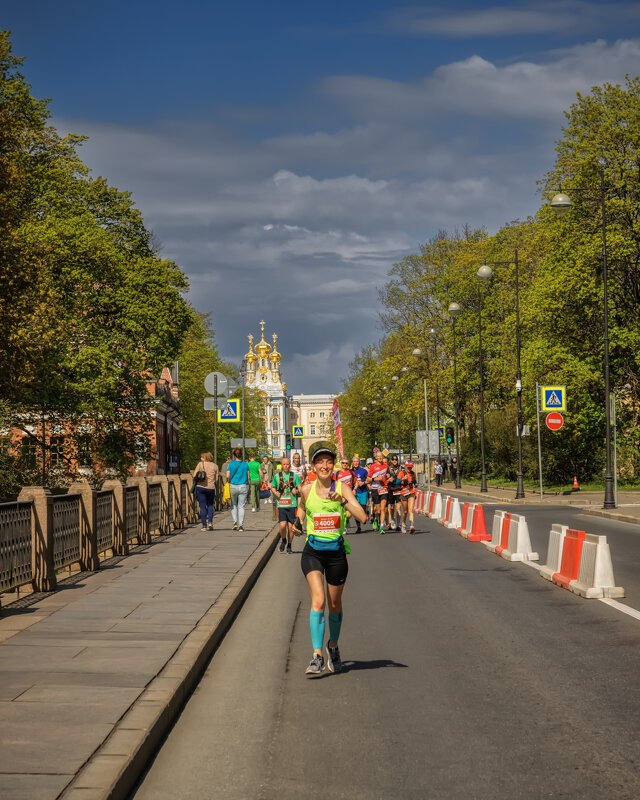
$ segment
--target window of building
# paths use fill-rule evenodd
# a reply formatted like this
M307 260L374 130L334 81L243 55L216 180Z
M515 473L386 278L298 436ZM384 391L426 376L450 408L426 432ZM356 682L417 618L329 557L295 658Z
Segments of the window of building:
M35 439L29 436L23 436L21 444L21 457L26 466L33 468L36 468L36 460L37 444Z
M273 417L272 422L272 430L275 431L273 432L278 431L279 422L277 417Z
M64 441L65 437L61 435L56 435L50 437L50 459L51 467L62 467L64 463Z
M310 434L311 436L315 436L316 434L316 426L315 424L311 424L310 427Z
M309 412L309 418L311 419L315 419L316 414L314 413L316 412Z
M325 434L325 428L326 428L325 424L320 424L319 427L319 435L324 436Z
M279 436L273 436L272 439L272 445L274 448L278 448L279 446Z
M319 412L319 417L322 419L326 418L325 417L325 413L326 412L323 411Z
M77 461L79 466L92 466L92 457L91 436L86 434L78 437L77 446Z

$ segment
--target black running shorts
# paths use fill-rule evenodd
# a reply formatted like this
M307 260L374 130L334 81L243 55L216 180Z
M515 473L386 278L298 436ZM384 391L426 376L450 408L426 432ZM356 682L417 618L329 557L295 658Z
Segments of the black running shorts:
M301 567L305 576L312 571L319 571L325 575L328 584L335 586L339 586L344 584L346 580L348 572L347 556L342 545L339 550L326 550L320 551L315 549L307 542L303 550L301 558Z
M371 495L374 505L378 505L382 500L386 501L388 498L388 492L384 492L381 495L377 489L371 489Z
M280 522L284 521L293 524L295 523L296 514L297 510L295 507L282 507L278 509L278 521Z

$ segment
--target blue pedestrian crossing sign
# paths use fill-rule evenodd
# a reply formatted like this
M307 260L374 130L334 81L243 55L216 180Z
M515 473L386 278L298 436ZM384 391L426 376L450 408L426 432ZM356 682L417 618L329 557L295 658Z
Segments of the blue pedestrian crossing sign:
M305 435L304 426L300 425L296 426L292 426L292 437L295 438L304 438Z
M566 386L541 386L542 400L542 410L547 412L554 411L566 411Z
M236 400L226 400L218 410L218 422L238 422L240 418L239 411L239 400L235 399Z

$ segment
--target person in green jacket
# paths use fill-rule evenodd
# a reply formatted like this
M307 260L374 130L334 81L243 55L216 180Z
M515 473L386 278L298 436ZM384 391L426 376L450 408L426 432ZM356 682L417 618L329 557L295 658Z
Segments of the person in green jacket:
M250 482L250 498L253 512L259 511L260 503L260 485L261 481L260 468L260 464L255 455L250 455L248 463Z

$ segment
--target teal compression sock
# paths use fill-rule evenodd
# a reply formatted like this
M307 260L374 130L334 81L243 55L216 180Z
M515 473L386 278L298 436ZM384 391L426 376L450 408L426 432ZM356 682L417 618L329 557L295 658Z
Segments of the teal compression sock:
M343 618L343 610L340 610L337 614L329 613L329 622L330 640L333 642L337 642L340 634L341 626Z
M310 612L310 628L313 650L321 650L323 645L325 626L325 620L324 611L316 612L312 610Z

